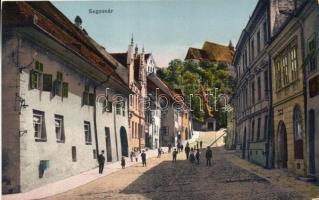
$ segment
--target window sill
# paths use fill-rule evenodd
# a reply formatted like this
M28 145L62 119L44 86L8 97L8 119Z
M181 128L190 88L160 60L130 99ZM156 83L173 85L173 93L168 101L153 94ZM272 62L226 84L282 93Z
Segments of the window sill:
M87 142L84 144L88 145L92 145L92 142Z
M57 143L65 143L65 141L57 140Z
M47 142L47 139L43 139L37 138L34 140L37 142Z

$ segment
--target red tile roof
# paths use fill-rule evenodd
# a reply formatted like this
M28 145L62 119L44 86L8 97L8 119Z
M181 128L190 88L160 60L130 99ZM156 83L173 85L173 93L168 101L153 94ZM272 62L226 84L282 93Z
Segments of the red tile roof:
M3 3L3 27L9 27L34 26L34 19L36 18L36 25L40 27L56 39L61 42L65 45L70 49L79 54L89 62L89 63L103 71L107 75L111 74L116 67L109 62L96 48L89 40L85 32L80 29L71 22L55 7L51 3L47 1L30 1L8 2L8 1Z

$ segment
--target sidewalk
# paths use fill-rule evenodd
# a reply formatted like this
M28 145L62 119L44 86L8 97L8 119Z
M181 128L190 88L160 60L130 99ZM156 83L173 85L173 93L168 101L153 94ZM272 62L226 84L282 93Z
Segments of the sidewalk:
M242 159L235 155L233 151L219 150L221 151L228 152L227 156L229 161L238 166L259 176L264 178L273 184L278 186L282 186L293 189L295 191L303 195L305 199L312 199L319 198L319 187L318 183L305 182L297 179L295 176L284 171L279 169L266 169Z
M50 183L46 185L40 187L24 193L11 194L7 195L2 195L1 199L6 200L28 200L45 198L54 195L68 191L77 187L88 183L97 179L108 175L114 172L118 171L122 169L120 160L104 166L104 172L101 176L98 172L98 168L67 178L56 182ZM147 159L157 156L157 149L151 150L146 151ZM126 158L126 167L141 163L141 159L139 157L139 162L131 162L129 158Z

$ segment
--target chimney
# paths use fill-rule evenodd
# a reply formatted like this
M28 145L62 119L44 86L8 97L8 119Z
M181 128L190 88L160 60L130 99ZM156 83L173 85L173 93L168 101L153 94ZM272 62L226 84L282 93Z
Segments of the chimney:
M82 23L82 19L78 16L76 16L75 21L74 19L75 24L78 28L82 29L81 25Z

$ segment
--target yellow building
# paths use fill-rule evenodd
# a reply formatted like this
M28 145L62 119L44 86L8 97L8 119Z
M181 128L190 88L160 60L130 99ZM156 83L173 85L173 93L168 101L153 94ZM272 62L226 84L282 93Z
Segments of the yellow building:
M272 42L269 48L272 70L272 85L274 126L274 134L273 136L275 144L275 168L287 168L289 172L300 175L305 175L307 167L305 124L304 107L304 99L303 54L303 42L302 44L303 34L302 26L297 17L293 17L286 25L284 25L280 32L274 33Z

